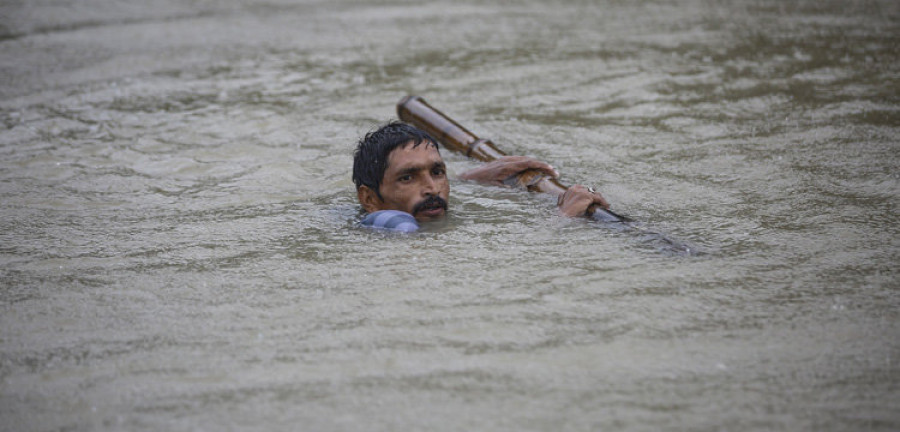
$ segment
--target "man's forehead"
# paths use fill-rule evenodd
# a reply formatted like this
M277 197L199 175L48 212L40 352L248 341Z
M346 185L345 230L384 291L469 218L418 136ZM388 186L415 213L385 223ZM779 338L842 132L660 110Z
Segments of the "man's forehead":
M410 141L395 148L388 156L388 164L389 168L398 163L416 163L421 159L425 159L430 163L443 161L436 145L430 141L424 141L416 145L414 141Z
M395 150L411 150L428 149L437 152L438 148L437 144L429 140L424 140L417 143L414 140L410 140L398 146Z

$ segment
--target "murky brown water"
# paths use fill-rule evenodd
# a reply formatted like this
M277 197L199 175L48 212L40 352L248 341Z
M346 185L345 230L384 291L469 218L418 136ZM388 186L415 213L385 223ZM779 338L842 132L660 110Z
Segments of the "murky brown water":
M900 4L891 1L479 2L227 1L155 2L85 0L63 3L11 1L0 9L0 430L808 430L900 430L900 297L897 265L900 255ZM510 153L533 155L554 164L565 182L598 186L618 211L707 252L699 257L671 256L640 235L557 217L551 198L460 182L453 183L449 223L410 237L359 230L350 173L352 147L361 134L395 116L394 104L407 94L417 94ZM476 163L444 152L454 174Z

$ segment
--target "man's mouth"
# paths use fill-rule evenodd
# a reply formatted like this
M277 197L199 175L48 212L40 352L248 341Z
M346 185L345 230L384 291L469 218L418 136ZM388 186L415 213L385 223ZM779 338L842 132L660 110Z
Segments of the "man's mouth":
M431 217L438 216L447 210L447 202L439 196L434 195L427 198L414 206L413 210L413 214L416 215L421 213L425 216Z

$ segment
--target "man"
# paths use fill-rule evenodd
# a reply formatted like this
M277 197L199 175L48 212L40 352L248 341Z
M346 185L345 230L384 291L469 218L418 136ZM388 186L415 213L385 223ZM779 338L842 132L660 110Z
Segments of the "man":
M354 155L353 180L356 186L359 202L367 213L362 225L409 232L418 229L418 222L432 221L444 217L448 209L448 200L450 189L446 166L441 157L436 141L423 131L401 122L391 122L368 134L359 142ZM532 158L519 156L506 156L459 175L461 179L500 185L508 178L528 169L535 169L555 178L559 175L550 165ZM558 200L559 211L564 215L572 217L584 214L588 207L595 203L607 209L609 205L602 196L580 185L576 185L569 188Z

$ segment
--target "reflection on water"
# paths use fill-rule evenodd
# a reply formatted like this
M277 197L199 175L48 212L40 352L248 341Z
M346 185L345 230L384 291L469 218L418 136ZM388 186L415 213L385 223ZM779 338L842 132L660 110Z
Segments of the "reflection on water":
M888 1L826 2L522 2L513 4L377 2L116 2L81 0L72 5L15 2L0 6L0 397L1 430L162 430L231 428L329 430L644 430L649 429L896 430L900 347L896 263L900 257L897 54L900 6ZM555 215L553 198L454 181L448 222L408 237L360 230L350 174L351 151L358 137L394 116L394 103L412 92L508 151L542 158L560 170L563 182L593 185L620 211L651 229L709 252L701 256L660 255L654 238ZM477 163L445 152L452 176Z

